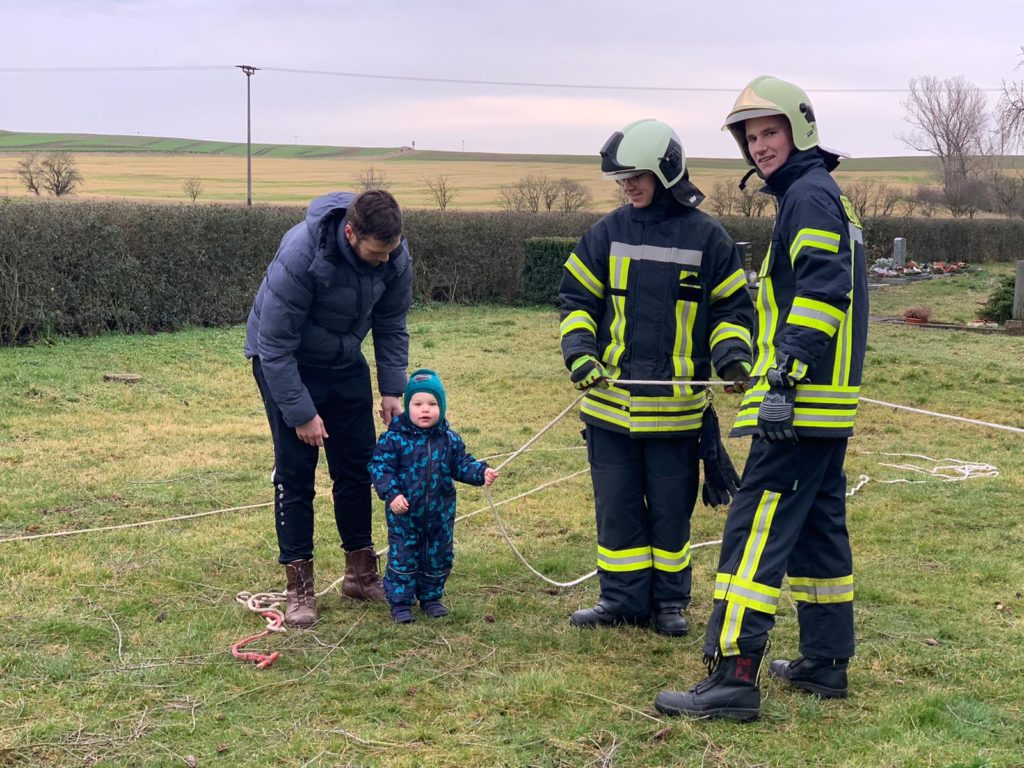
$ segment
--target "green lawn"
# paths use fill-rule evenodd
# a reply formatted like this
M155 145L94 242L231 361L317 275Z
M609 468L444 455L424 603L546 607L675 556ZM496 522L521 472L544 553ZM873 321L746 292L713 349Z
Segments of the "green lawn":
M235 604L235 592L283 587L269 507L104 533L0 544L6 598L0 611L0 766L737 766L1024 766L1024 663L1022 534L1023 436L863 405L847 465L851 485L863 474L872 479L850 499L849 514L856 563L858 656L851 666L851 699L822 702L764 681L762 719L748 725L661 719L651 705L660 688L686 686L701 677L700 638L710 605L717 547L696 550L691 636L671 640L644 630L576 631L567 624L568 613L596 599L595 582L558 591L530 575L508 549L478 488L460 490L460 513L484 511L458 523L455 570L448 584L449 619L395 626L383 606L362 606L333 593L323 598L320 625L261 641L283 657L265 672L231 658L229 644L262 628L262 620ZM270 502L271 445L259 398L242 354L241 327L133 337L112 336L0 351L0 538L149 520ZM557 320L554 311L500 307L420 307L411 314L412 365L436 367L447 381L449 417L478 458L508 452L522 445L576 398L558 355ZM873 324L865 396L1024 428L1019 389L1024 382L1024 339ZM498 508L517 542L537 568L560 581L574 578L594 568L592 498L586 473ZM586 468L574 413L506 468L493 490L498 501ZM907 462L880 454L897 452L991 464L1000 475L958 483L884 484L884 480L919 477L883 464ZM320 484L317 539L318 587L338 579L342 566L325 484ZM797 645L796 609L786 593L773 637L772 657L792 655ZM929 283L883 291L892 313L902 304L940 303ZM698 507L694 517L694 544L718 538L725 513ZM102 380L109 371L142 374L134 386ZM733 458L742 463L747 441L727 440ZM736 401L722 395L716 401L726 422ZM375 511L375 541L384 546L382 515Z

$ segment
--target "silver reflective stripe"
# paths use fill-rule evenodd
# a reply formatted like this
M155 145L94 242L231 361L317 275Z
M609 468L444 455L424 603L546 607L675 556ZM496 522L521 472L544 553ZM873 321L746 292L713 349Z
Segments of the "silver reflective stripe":
M618 256L636 260L644 260L675 264L696 268L700 267L702 260L702 251L640 244L634 245L613 241L610 250L611 256Z
M838 329L841 321L825 311L813 309L806 307L793 305L790 310L789 317L802 317L811 320L815 320L834 329Z
M851 594L855 591L853 583L830 586L817 586L809 585L807 586L790 584L791 593L795 595L799 594L804 595L836 595Z

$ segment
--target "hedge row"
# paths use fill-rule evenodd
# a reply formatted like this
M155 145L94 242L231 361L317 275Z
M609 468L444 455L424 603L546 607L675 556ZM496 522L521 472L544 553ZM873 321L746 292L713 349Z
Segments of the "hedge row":
M288 206L153 205L133 203L12 202L0 201L0 344L26 342L48 335L90 335L112 330L128 332L175 329L184 325L219 325L243 322L255 292L284 232L303 218L304 209ZM418 300L473 302L550 302L557 288L561 264L572 243L598 219L598 213L552 214L473 213L410 210L406 214L406 232L412 247L416 271L414 290ZM908 257L921 261L991 261L1024 258L1024 222L1001 220L878 219L868 223L866 233L871 258L890 255L894 236L908 239ZM751 243L751 267L756 267L767 248L771 227L769 219L730 218L722 221L734 239ZM532 238L563 238L544 245L532 244L528 262L525 242Z

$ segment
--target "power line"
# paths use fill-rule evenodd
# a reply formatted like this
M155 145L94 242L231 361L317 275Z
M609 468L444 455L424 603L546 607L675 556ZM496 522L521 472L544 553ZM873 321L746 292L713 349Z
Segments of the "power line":
M716 93L735 94L739 87L720 87L627 85L496 80L381 74L377 73L333 71L277 67L262 67L263 71L281 73L406 82L555 89L646 92L698 93ZM0 73L48 73L214 71L235 69L235 65L203 65L199 66L82 67L34 67L0 68ZM806 88L807 92L827 94L900 94L909 93L909 88ZM1002 88L977 88L981 92L1002 93Z

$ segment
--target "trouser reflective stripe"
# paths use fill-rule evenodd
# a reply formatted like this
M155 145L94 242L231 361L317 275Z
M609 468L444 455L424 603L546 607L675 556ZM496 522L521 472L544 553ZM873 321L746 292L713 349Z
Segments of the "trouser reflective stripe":
M802 598L808 596L808 584L819 584L819 594L845 595L841 602L797 600L802 655L829 658L850 658L854 651L852 587L852 558L845 518L845 439L803 439L795 445L779 445L754 437L740 489L734 499L725 525L714 604L705 639L705 653L729 655L762 652L775 619L772 595L777 593L787 572Z
M586 429L588 456L594 488L599 554L599 575L602 601L618 614L636 618L646 617L657 603L672 603L685 607L690 600L691 572L689 561L690 516L697 497L699 478L696 437L662 438L638 438L588 425Z

